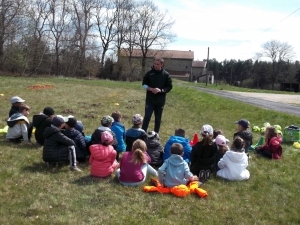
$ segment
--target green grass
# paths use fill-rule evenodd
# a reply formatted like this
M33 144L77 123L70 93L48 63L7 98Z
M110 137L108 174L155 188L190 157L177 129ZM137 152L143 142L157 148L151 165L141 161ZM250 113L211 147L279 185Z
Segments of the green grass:
M89 177L89 164L80 164L83 173L69 172L68 166L64 166L48 169L42 159L42 148L35 145L11 145L2 135L0 153L0 224L159 224L296 224L300 224L299 205L300 183L298 174L300 167L300 151L287 144L283 144L283 160L274 161L257 158L253 155L248 168L251 175L249 181L237 182L230 182L214 177L202 187L210 194L205 200L193 194L183 198L155 193L143 193L140 187L122 187L114 176L104 180L96 180ZM123 123L127 129L131 126L131 116L136 113L144 114L145 91L141 87L141 82L128 83L99 80L82 80L59 78L27 78L1 77L0 92L5 95L0 98L0 128L5 127L10 107L9 99L16 94L25 99L27 104L31 106L30 118L41 111L47 106L53 107L57 114L67 115L71 114L83 121L85 133L90 134L99 126L101 117L109 114L118 109L124 116ZM278 124L284 127L292 124L299 125L300 121L298 117L259 108L205 93L186 86L176 85L169 94L164 112L160 135L163 144L173 135L175 128L181 127L185 129L188 136L192 137L195 132L199 132L203 124L207 123L223 131L226 137L231 140L236 128L234 121L244 118L248 119L252 125L262 126L267 120L271 125ZM51 84L55 88L42 90L30 90L25 87L35 84ZM254 132L254 142L258 142L260 135ZM154 123L152 118L150 130ZM145 184L150 185L148 178Z

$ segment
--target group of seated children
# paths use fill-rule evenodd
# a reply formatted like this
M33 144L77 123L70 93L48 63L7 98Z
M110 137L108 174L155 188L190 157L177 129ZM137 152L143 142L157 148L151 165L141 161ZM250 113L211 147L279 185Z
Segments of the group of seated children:
M140 114L135 114L132 118L133 126L127 130L121 122L122 114L117 111L110 116L104 116L101 120L101 126L96 129L88 142L82 131L83 127L73 116L63 117L59 115L54 116L54 111L51 107L47 107L38 116L34 114L32 126L27 118L30 109L27 105L21 104L24 100L16 96L11 99L12 107L10 113L10 117L7 121L9 128L6 138L13 142L19 142L23 139L25 143L29 143L31 134L28 130L30 126L36 127L35 136L38 144L43 145L43 160L49 165L59 162L69 161L71 171L81 171L77 166L77 160L84 160L89 157L91 176L99 178L109 177L116 169L116 174L121 184L134 186L144 182L148 173L159 177L161 184L170 187L196 180L203 182L211 178L211 173L216 172L217 176L230 180L249 180L250 174L247 169L248 163L248 149L252 143L252 134L249 129L249 122L244 119L237 121L239 131L235 133L231 148L227 147L229 142L220 130L215 130L208 124L203 125L201 131L201 140L191 146L188 138L186 138L184 129L178 128L166 143L165 148L161 145L158 134L153 131L146 132L140 128L143 118ZM266 129L265 138L266 142L263 146L259 146L255 152L260 155L275 159L281 158L282 150L280 146L281 140L276 133L275 128L270 126ZM121 158L120 153L126 151ZM153 167L159 168L157 172Z

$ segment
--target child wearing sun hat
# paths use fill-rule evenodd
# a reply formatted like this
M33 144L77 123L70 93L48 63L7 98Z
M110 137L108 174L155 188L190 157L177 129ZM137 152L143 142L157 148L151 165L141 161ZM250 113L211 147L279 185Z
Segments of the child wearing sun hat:
M213 142L213 129L211 125L207 124L206 124L202 126L201 131L202 140L197 143L198 144L193 145L190 160L191 162L190 169L193 174L199 176L199 180L202 182L206 181L206 180L210 179L211 173L214 172L215 168L215 164L214 163L215 159L215 155L217 151L217 147Z
M131 151L133 143L134 142L138 139L145 140L147 136L146 132L142 129L140 127L143 121L143 117L139 114L135 114L132 118L132 122L133 126L126 131L125 135L126 151Z

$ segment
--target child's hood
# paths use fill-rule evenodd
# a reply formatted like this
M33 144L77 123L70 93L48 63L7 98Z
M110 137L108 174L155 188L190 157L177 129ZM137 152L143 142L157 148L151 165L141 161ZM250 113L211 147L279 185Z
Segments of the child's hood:
M44 119L51 118L42 113L38 114L40 115L34 115L33 118L32 122L34 127L39 127L40 125L41 124L46 120Z
M181 143L179 144L189 143L189 139L179 136L177 136L173 135L175 136L171 136L169 140L170 142L175 143Z
M246 156L245 152L239 152L231 151L232 150L228 151L225 153L229 159L233 162L237 163L238 162L242 162L246 157L247 159L247 154Z
M110 131L111 133L111 129L108 127L101 126L97 128L99 129L97 130L104 131Z
M184 161L183 159L180 155L172 154L171 155L168 159L169 162L172 166L177 167L182 165L183 163L184 165Z
M160 144L160 142L158 138L153 138L149 139L146 139L145 142L147 146L147 147L152 148L158 147Z
M63 131L64 135L65 135L70 138L73 139L77 136L81 134L78 130L74 129L66 129L65 131L64 129L64 133Z
M55 127L50 126L52 127L47 127L44 132L43 134L44 138L48 138L49 137L55 133L59 133L60 131L60 129Z
M24 120L28 125L29 123L28 118L22 114L20 113L16 113L14 114L7 120L7 124L9 127L13 127L17 122L17 121Z

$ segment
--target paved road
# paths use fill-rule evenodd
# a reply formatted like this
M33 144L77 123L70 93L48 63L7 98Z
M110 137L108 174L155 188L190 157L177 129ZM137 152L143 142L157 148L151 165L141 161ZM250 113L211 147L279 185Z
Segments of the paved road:
M210 93L218 96L236 100L253 105L266 109L272 110L289 114L299 116L300 118L300 106L293 105L289 104L275 102L261 99L257 98L242 96L235 93L224 91L219 91L201 87L191 86L192 88Z

